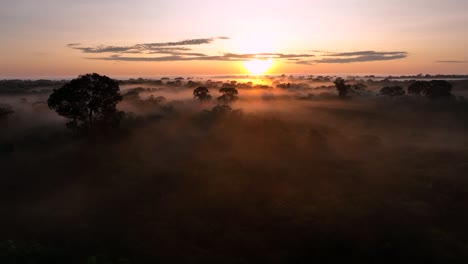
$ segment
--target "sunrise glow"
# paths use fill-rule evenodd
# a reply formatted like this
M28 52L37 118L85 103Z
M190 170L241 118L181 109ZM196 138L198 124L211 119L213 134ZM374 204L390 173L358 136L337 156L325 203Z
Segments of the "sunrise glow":
M209 0L193 1L172 0L154 1L143 0L136 3L124 0L91 2L87 1L39 1L25 0L20 2L9 0L1 2L0 14L0 33L2 40L0 51L0 77L25 77L30 78L69 77L86 72L99 72L114 76L140 76L234 74L295 74L299 73L318 74L386 74L453 73L464 74L468 68L468 29L467 2L458 0L438 1L410 1L341 1L337 0L323 1L292 0L285 6L284 2L266 1L213 1ZM275 61L257 61L266 54ZM382 15L382 9L393 15L391 19ZM87 17L77 22L79 17Z
M250 74L255 75L257 75L264 74L267 70L271 68L273 64L273 59L269 58L270 59L257 59L249 61L244 62L244 66Z

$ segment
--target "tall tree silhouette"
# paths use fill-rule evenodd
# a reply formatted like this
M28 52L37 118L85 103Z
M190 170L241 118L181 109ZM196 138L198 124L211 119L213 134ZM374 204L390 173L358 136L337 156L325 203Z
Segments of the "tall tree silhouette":
M47 101L49 108L53 109L60 115L70 120L67 124L68 127L73 129L86 128L91 128L97 126L106 126L118 124L121 115L116 108L117 103L122 100L122 96L120 95L118 82L108 77L94 73L79 76L78 78L72 80L59 89L55 89Z
M351 84L347 84L345 80L339 77L335 79L334 83L337 90L340 98L345 98L347 97L349 93L354 92L352 93L357 93L360 91L364 91L367 87L365 84L361 83Z

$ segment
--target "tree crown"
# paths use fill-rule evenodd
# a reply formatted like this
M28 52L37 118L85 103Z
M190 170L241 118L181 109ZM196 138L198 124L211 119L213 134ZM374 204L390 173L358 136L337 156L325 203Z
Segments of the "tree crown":
M120 95L118 82L108 77L94 73L79 76L79 77L70 81L60 88L53 91L47 102L49 107L65 118L70 119L74 126L92 126L98 123L104 123L109 122L115 119L117 112L116 105L122 100L122 96Z

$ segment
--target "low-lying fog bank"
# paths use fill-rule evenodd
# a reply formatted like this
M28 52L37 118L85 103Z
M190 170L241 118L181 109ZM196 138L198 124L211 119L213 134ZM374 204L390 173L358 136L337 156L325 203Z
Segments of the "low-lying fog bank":
M65 120L47 107L46 101L54 86L41 86L39 91L26 89L19 93L8 92L0 94L0 103L11 107L14 112L0 119L0 252L10 252L0 257L30 256L48 263L284 263L462 263L468 260L468 202L468 137L468 103L462 98L468 90L467 80L452 80L454 98L439 100L409 95L391 97L378 94L382 87L401 86L406 90L412 80L354 80L350 83L363 83L367 88L345 100L339 99L331 77L278 77L243 80L170 79L121 81L123 100L117 107L128 113L115 134L88 139L77 137L65 128ZM232 111L222 113L213 110L223 84L233 85L238 91L239 100L231 104ZM206 86L212 96L211 101L201 103L193 98L193 88Z

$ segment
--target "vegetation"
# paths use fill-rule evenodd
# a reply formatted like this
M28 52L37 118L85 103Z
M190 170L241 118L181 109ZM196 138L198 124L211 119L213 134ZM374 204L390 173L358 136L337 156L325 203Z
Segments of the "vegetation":
M7 117L9 115L14 113L14 111L12 109L9 105L0 105L0 119L3 118Z
M0 95L11 95L29 93L39 94L48 93L54 88L58 88L66 83L66 81L60 80L61 81L47 80L0 80Z
M59 89L54 90L47 102L49 107L54 110L60 115L70 120L66 125L73 129L89 129L98 126L116 126L121 118L121 114L116 109L117 103L122 100L119 90L119 85L117 81L113 80L106 76L102 76L95 73L80 76L76 79L74 79Z
M281 77L271 80L272 85L290 83L283 88L260 84L210 80L197 85L213 89L234 88L239 99L226 104L210 101L201 104L196 101L188 79L180 80L181 85L157 85L136 82L119 86L123 94L116 107L116 112L126 111L114 136L88 140L75 136L62 125L68 121L61 118L43 102L49 96L32 93L0 98L15 108L15 118L0 124L0 260L1 264L58 263L87 264L182 263L466 263L468 259L467 242L468 200L467 160L468 102L460 98L468 91L465 81L451 81L452 100L434 100L421 91L421 96L398 95L414 82L385 80L366 82L370 96L354 92L361 81L349 79L344 83L353 87L347 95L348 100L341 100L331 78L303 78ZM388 96L376 96L383 90Z
M454 96L451 94L452 86L449 82L448 82L444 80L433 80L429 82L429 83L423 91L422 91L424 95L428 97L433 99L438 98L448 98Z
M223 87L218 91L223 94L219 97L218 98L219 101L225 104L229 104L238 100L238 91L236 88L229 85L223 85Z
M193 90L194 99L195 98L199 100L199 101L203 102L211 100L211 96L209 93L208 87L200 86Z
M391 96L389 97L400 96L405 95L405 91L404 91L403 87L399 86L385 86L387 87L383 87L380 91L380 94L382 95Z
M350 93L356 93L360 91L364 91L366 89L366 85L362 83L348 84L347 84L345 80L339 77L335 79L334 83L336 88L338 92L339 97L343 99L344 98L348 97Z
M451 93L452 85L448 81L442 80L433 80L431 81L416 81L408 87L408 94L419 95L423 94L427 97L432 99L441 98L449 98L453 96Z

